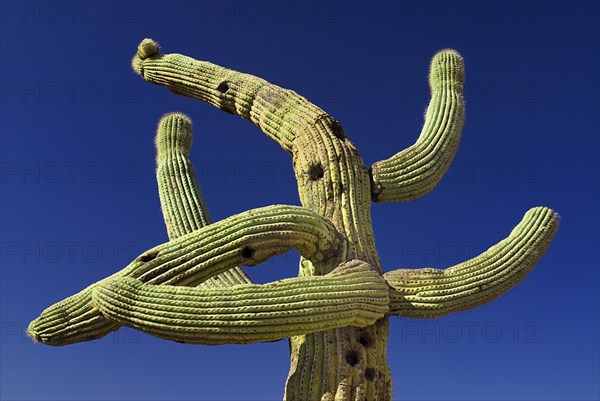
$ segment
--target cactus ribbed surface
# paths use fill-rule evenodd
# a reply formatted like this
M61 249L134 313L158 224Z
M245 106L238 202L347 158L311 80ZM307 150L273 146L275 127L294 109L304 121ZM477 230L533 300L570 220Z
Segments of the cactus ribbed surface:
M227 289L213 288L208 289L166 285L145 285L139 279L121 278L101 283L93 294L94 305L108 318L157 336L181 342L204 344L219 344L246 343L279 340L290 336L343 326L367 326L382 318L389 309L388 287L384 279L367 264L361 261L352 261L341 265L328 275L316 277L296 277L264 285L250 284L237 285Z
M449 167L457 150L464 118L464 103L462 94L464 82L464 68L462 59L458 53L452 50L447 50L437 54L432 63L429 80L431 91L431 101L426 111L424 127L416 143L388 159L377 162L371 167L373 200L377 202L402 201L414 199L423 196L434 188Z
M178 95L194 98L251 121L291 155L302 206L275 205L251 210L211 224L189 156L192 139L191 120L178 112L163 116L157 128L157 178L162 209L170 241L146 251L119 272L46 309L27 330L34 339L50 345L62 345L98 338L124 325L164 339L196 344L250 343L291 338L291 366L284 392L284 400L391 401L391 376L386 357L389 316L432 318L472 308L493 300L520 282L545 252L558 226L557 214L544 206L530 209L508 237L475 258L444 270L430 268L392 270L384 274L374 242L370 213L371 202L404 201L419 198L432 190L447 170L457 150L464 118L464 67L462 57L454 50L439 51L431 62L429 80L432 95L421 134L413 146L367 168L338 121L300 95L256 77L177 54L161 54L155 41L142 40L131 65L149 83L161 85ZM299 276L262 285L252 283L240 266L257 265L294 247L301 254Z
M519 283L532 268L540 257L540 251L547 248L557 227L555 215L549 208L537 207L528 211L521 222L515 227L508 237L475 258L443 270L429 268L408 270L404 269L392 271L383 275L392 288L390 295L390 312L396 315L415 318L432 318L467 309L489 302Z

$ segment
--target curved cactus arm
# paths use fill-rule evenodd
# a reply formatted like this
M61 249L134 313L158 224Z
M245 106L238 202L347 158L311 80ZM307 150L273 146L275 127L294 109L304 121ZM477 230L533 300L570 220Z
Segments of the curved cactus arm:
M449 167L457 151L463 124L465 110L462 92L464 80L464 66L462 58L456 51L447 49L439 52L432 59L430 68L429 81L431 92L431 100L426 112L424 125L421 133L415 144L388 159L377 162L371 167L372 187L372 199L376 202L406 201L418 198L430 192L437 184Z
M302 207L282 205L274 205L244 212L212 224L149 250L140 256L124 270L131 276L149 284L172 284L194 286L207 279L239 265L252 266L259 264L278 254L282 254L294 248L304 257L313 261L324 261L333 257L344 241L334 225L316 213Z
M162 211L169 236L171 240L199 229L212 223L199 186L193 166L189 159L189 154L192 142L192 127L191 120L186 116L180 113L171 113L164 116L159 122L155 141L157 152L157 170L156 174ZM237 284L250 283L251 281L241 268L236 266L231 269L209 279L200 284L200 286L211 287L225 287Z
M164 285L154 286L129 278L120 278L102 283L93 290L93 301L97 308L110 319L161 338L186 343L215 345L220 344L239 344L272 341L317 331L347 326L365 327L384 317L389 307L389 291L385 280L365 262L355 260L339 266L328 275L316 277L295 277L264 285L244 284L222 289L206 289Z
M558 216L550 209L543 207L537 207L529 210L521 221L512 231L509 236L480 255L470 260L443 270L430 268L420 269L402 269L389 272L383 275L390 286L390 314L414 318L434 318L469 309L492 301L520 282L532 269L548 248L558 226Z
M292 154L292 145L296 136L309 126L314 125L315 121L323 120L342 136L342 127L322 110L294 91L282 88L256 76L231 70L205 61L201 61L179 54L161 54L158 44L150 39L144 39L140 44L132 62L133 69L148 82L164 86L172 92L176 94L197 99L212 105L226 112L238 115L249 120L260 128L264 133L277 142L288 152Z
M121 277L132 277L150 284L162 284L186 286L195 286L238 265L257 265L275 255L284 253L294 248L306 259L317 262L337 259L337 253L346 250L345 240L332 224L316 213L298 206L275 205L247 211L212 224L146 251L121 271L48 308L29 325L28 332L34 339L50 345L62 345L99 338L118 328L113 322L103 317L94 307L91 301L91 293L95 285Z

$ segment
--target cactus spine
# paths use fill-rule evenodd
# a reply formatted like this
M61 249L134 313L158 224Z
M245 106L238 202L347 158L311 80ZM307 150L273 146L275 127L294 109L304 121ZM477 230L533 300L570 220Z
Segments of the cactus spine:
M375 245L370 216L371 202L403 201L419 198L433 189L448 168L457 150L464 117L463 85L464 69L462 57L454 50L442 50L431 61L429 80L432 95L421 134L414 145L367 169L339 122L301 96L256 77L177 54L160 54L158 44L145 38L131 62L135 71L150 83L161 85L178 95L194 98L251 121L292 156L302 207L278 205L252 210L211 224L188 154L192 142L191 121L180 113L168 114L160 120L156 139L159 194L170 241L144 252L123 270L46 309L28 328L33 339L56 346L98 338L123 325L166 339L198 344L247 343L291 338L291 365L283 398L293 400L392 400L391 377L386 357L389 316L431 318L471 308L493 300L522 280L545 252L558 226L557 214L545 207L531 208L507 238L475 258L447 269L397 269L384 274ZM253 285L239 266L255 265L295 247L301 255L299 276L266 285Z

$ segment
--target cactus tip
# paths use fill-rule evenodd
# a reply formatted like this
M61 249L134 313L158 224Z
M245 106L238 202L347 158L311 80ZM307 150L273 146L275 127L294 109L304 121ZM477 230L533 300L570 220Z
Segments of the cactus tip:
M143 76L143 70L142 68L143 60L155 56L159 54L160 50L158 43L151 39L146 38L141 41L139 45L136 53L132 60L131 64L134 71L138 74Z
M153 40L149 38L144 38L138 46L137 55L141 60L145 60L147 58L152 57L159 54L160 50L158 43Z
M439 85L446 83L454 83L461 91L464 84L464 77L465 73L464 68L464 62L463 58L458 51L450 48L446 48L437 52L432 58L430 66L430 73L429 80L431 88L434 89Z
M192 122L190 117L185 114L181 112L168 112L163 115L160 120L161 124L163 122L170 121L185 125L191 127Z
M43 342L40 335L39 334L35 328L35 324L36 322L34 319L29 325L26 331L26 334L31 338L34 343Z
M192 145L192 121L188 116L180 112L171 112L162 116L158 124L157 133L155 139L155 143L159 156L170 149L176 148L184 152L184 154L188 154Z
M447 58L454 58L459 60L462 61L463 59L461 55L457 50L450 48L445 48L441 50L440 50L434 55L434 59L442 57Z

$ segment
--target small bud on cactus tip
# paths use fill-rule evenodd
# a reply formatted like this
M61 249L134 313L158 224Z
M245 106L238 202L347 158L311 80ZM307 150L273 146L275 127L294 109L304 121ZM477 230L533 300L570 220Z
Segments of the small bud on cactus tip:
M148 58L159 54L160 48L156 42L149 38L145 38L138 46L137 55L142 61Z

